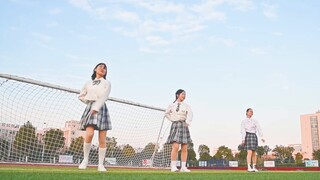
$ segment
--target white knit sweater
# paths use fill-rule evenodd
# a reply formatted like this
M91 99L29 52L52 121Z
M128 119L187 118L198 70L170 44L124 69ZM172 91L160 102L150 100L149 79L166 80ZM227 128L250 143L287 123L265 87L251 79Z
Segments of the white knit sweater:
M103 78L99 78L99 79L96 78L95 80L91 80L87 82L86 82L84 86L80 92L79 98L83 103L88 104L89 102L93 102L92 106L92 110L99 111L105 102L108 98L111 90L111 85L109 81Z

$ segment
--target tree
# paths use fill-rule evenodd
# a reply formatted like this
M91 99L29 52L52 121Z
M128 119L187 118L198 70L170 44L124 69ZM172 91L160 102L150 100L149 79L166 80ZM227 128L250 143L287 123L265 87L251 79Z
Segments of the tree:
M150 143L152 142L148 143L142 151L141 153L145 160L146 159L150 159L153 154L153 153L155 149L155 145L156 147L155 143Z
M0 160L5 159L7 159L8 155L9 148L10 144L9 142L3 139L0 139L0 150L1 148L0 153Z
M265 153L264 147L262 146L258 146L257 150L256 151L258 157L261 158Z
M201 156L201 155L205 153L209 155L210 153L210 148L206 145L202 144L200 145L199 146L198 151L200 158Z
M296 165L297 164L302 164L303 163L302 159L303 161L303 155L302 154L298 152L295 156Z
M81 136L74 139L73 139L70 146L69 151L70 154L73 155L74 160L77 159L81 158L83 155L83 146L84 138Z
M292 158L292 154L294 150L294 148L292 147L285 147L281 145L279 147L278 145L273 149L273 153L274 152L276 157L280 160L281 164L282 162L283 164L286 159L290 160L294 158Z
M135 151L133 147L128 144L124 146L122 152L125 157L133 157L135 155Z
M239 162L244 162L242 163L246 162L247 155L247 151L245 150L240 150L239 153L235 154L235 159L241 161Z
M189 143L187 147L187 153L188 151L187 160L192 161L196 161L197 159L196 158L196 154L194 150L194 144L193 143Z
M212 159L212 158L209 153L205 152L206 153L202 153L200 156L199 161L208 161Z
M113 137L109 138L111 137L106 137L106 149L107 147L106 157L114 157L116 153L117 155L118 151L117 149L116 151L117 147L117 138Z
M35 128L31 123L32 122L27 121L18 131L14 141L14 146L18 153L19 154L23 156L30 156L32 153L36 144L37 139L36 135Z
M220 146L218 149L218 150L214 156L215 159L224 159L229 160L229 161L234 159L232 152L233 151L229 148L225 146Z
M194 150L194 146L193 148L194 144L192 143L191 143L187 145L187 161L194 161L198 160L196 158L196 154ZM181 148L178 152L178 160L181 160Z
M272 150L268 145L265 145L264 148L264 152L267 158L269 152Z
M312 155L314 160L320 160L320 149L315 151L312 153Z
M59 129L50 129L50 130L46 132L44 140L45 152L46 152L50 155L55 155L58 149L63 148L65 144L65 139L63 135L63 131L62 131Z

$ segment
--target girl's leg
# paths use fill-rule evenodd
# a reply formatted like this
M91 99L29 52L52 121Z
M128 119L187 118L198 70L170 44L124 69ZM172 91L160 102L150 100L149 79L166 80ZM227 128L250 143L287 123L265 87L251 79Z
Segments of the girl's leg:
M94 134L94 128L92 126L88 126L87 128L86 126L86 133L83 146L84 158L82 162L79 166L79 169L86 169L86 168L88 164L89 155L91 146L92 139Z
M104 166L104 160L106 152L106 139L107 131L103 130L105 131L99 131L99 158L98 167L98 171L106 171L105 167Z
M247 161L248 171L252 171L251 165L252 151L253 150L247 150Z
M178 171L178 170L176 166L176 162L179 146L179 144L175 142L172 144L171 159L171 171L173 172Z
M182 159L181 167L181 171L184 172L190 172L190 170L188 170L186 166L187 155L188 151L187 153L187 146L189 145L185 144L182 144L181 147L181 161Z
M252 151L252 160L253 164L252 168L254 171L258 171L256 168L256 162L257 160L256 151Z

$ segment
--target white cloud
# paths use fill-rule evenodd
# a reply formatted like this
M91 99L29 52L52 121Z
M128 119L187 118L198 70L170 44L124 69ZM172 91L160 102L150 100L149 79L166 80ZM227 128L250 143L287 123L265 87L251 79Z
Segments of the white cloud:
M56 22L50 22L45 25L50 28L53 27L57 27L58 25L58 23Z
M35 39L35 43L44 48L52 50L54 49L50 44L53 39L53 37L51 37L51 36L36 32L33 32L32 35Z
M288 79L286 75L282 73L272 73L274 74L270 74L267 78L268 82L268 84L270 87L271 88L279 90L283 90L285 91L290 89L290 84Z
M49 43L53 38L50 36L43 34L35 32L31 34L38 40L44 43Z
M10 29L12 31L17 31L19 29L17 27L13 26L11 26Z
M138 32L136 31L128 30L122 27L112 27L114 28L110 28L115 32L116 32L125 36L136 38L140 37L139 36Z
M228 29L239 31L241 32L246 31L246 28L241 26L228 26Z
M162 37L158 36L148 36L147 35L146 40L152 44L150 45L165 45L170 44L168 41L163 39Z
M101 19L106 19L108 16L108 9L105 7L98 7L100 8L96 8L94 11L94 14L97 16Z
M142 7L146 8L146 9L155 13L181 13L185 11L185 6L181 4L175 4L171 2L165 1L146 1L136 0L138 1L134 1L134 3Z
M87 41L91 41L96 39L96 37L91 35L85 34L77 34L77 37L80 39Z
M282 36L284 34L281 32L274 32L273 35L276 36Z
M228 3L232 5L238 10L242 11L246 11L254 9L254 4L252 0L228 0Z
M278 15L276 11L278 7L277 5L263 4L263 9L264 7L263 12L263 14L269 19L277 19L278 17Z
M262 48L256 47L250 49L250 53L257 55L263 55L267 54L267 51Z
M217 10L216 9L218 6L223 4L224 2L224 0L218 0L214 1L207 1L201 4L195 5L192 6L191 10L201 16L199 17L204 20L213 20L222 21L226 20L226 16L225 13Z
M76 7L86 11L90 11L92 10L92 6L89 4L89 0L69 0L70 3Z
M143 46L142 51L149 52L145 47L154 48L157 46L169 45L186 41L189 41L202 35L201 32L209 26L208 22L212 21L223 22L227 20L227 16L225 11L221 10L221 6L227 5L241 11L246 11L254 8L254 4L252 0L222 0L206 1L184 2L178 3L173 1L159 0L152 1L146 0L126 0L109 3L111 1L100 1L96 3L93 3L89 0L68 0L72 5L85 11L94 16L103 20L107 18L113 20L122 20L114 27L110 27L113 31L126 36L134 38ZM229 47L232 47L236 45L236 41L229 39L220 39L219 42ZM243 31L245 28L237 27L239 31ZM125 4L120 7L119 4Z
M237 42L234 40L226 38L218 37L212 36L214 37L210 37L209 40L210 42L214 43L218 43L223 44L228 47L232 47L236 46Z
M49 14L56 15L61 13L61 9L59 8L54 8L49 10Z
M139 22L139 18L138 14L134 13L135 12L123 11L117 11L114 16L118 19L122 20L122 21L131 23L135 23Z

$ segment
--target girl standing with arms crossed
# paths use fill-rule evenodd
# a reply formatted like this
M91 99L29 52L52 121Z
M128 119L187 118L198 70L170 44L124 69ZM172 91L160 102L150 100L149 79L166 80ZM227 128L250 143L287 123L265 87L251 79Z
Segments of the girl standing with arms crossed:
M178 153L179 148L179 144L181 144L181 161L182 159L181 168L180 172L190 172L190 170L186 168L187 153L187 149L188 143L191 143L192 141L190 137L189 126L191 122L193 117L193 113L189 105L183 102L186 98L186 94L184 90L180 89L175 93L175 101L171 104L168 107L165 113L165 117L171 121L172 121L172 123L170 133L168 138L167 143L172 144L171 161L171 172L177 172L178 170L176 166L176 161Z
M111 88L110 82L106 79L107 71L107 67L105 63L100 63L95 66L92 76L91 75L91 80L86 83L80 93L79 99L87 105L81 119L81 129L86 131L83 147L84 154L84 158L82 162L79 166L79 169L86 169L88 164L91 145L94 133L94 129L99 131L99 150L98 171L107 171L103 164L106 152L106 139L107 131L112 129L109 113L108 109L105 103L109 96Z
M247 160L248 172L259 172L256 168L256 159L257 159L256 155L256 151L258 147L258 139L256 134L258 130L258 132L262 142L266 142L263 138L263 134L259 124L258 121L252 118L253 114L253 112L252 108L248 108L246 111L246 119L243 120L241 124L242 144L243 145L245 150L247 150ZM251 165L251 159L253 163L252 168Z

